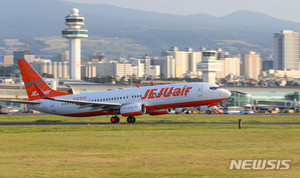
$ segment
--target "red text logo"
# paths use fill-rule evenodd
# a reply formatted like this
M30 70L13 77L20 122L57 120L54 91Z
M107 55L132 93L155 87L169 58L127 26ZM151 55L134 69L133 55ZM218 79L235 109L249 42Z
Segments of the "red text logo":
M186 96L190 89L191 91L192 87L188 87L178 88L170 87L172 88L167 87L169 88L161 88L158 92L158 89L148 89L145 94L141 99L150 99L159 98L163 96L164 97L170 97L171 95L176 96L181 96L185 95Z

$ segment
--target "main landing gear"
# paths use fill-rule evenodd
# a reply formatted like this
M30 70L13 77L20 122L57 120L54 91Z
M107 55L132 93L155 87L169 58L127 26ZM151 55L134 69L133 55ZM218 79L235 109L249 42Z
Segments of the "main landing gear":
M136 120L134 116L130 116L127 118L127 122L130 123L135 123Z
M114 116L112 117L111 118L111 123L115 124L119 123L120 119L118 116ZM134 116L130 116L127 118L127 122L130 123L135 123L136 120Z
M112 123L114 124L119 123L120 119L118 116L115 116L111 117L111 123Z

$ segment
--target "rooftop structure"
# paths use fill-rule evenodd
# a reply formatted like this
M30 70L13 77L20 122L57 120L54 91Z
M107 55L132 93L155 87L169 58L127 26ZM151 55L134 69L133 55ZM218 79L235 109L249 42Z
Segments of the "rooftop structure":
M279 33L275 33L274 36L273 49L274 47L274 69L281 70L290 69L299 70L300 61L299 58L299 34L300 33L289 30L284 30Z

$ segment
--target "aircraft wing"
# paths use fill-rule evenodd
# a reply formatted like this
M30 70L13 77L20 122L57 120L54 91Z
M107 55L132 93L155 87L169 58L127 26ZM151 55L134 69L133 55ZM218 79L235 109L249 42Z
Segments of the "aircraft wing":
M40 102L36 101L29 101L15 100L0 100L2 102L10 102L14 103L29 104L33 105L36 104L40 104Z
M80 105L80 108L91 107L94 109L105 108L115 109L119 109L120 108L122 104L121 103L117 103L99 102L92 101L78 100L66 99L54 97L48 97L34 82L35 88L36 86L37 92L38 92L42 99L46 99L56 101L62 102L71 103L78 105Z
M80 107L82 108L86 107L101 108L111 108L116 109L120 108L122 104L120 103L116 103L102 102L86 101L82 100L78 100L64 99L53 97L48 97L44 99L48 99L50 100L62 102L71 103L78 105L82 106Z

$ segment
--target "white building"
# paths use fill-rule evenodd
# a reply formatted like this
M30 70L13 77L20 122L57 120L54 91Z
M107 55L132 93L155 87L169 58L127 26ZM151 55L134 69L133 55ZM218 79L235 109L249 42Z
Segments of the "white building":
M92 64L88 64L84 66L81 66L81 76L84 77L88 78L92 78L96 77L96 66L95 66Z
M143 64L141 59L137 59L136 62L137 70L138 71L134 72L137 78L141 78L145 76L145 67L146 67L144 62Z
M163 51L161 57L162 62L161 67L161 72L164 76L166 78L174 77L181 78L185 77L187 75L193 75L197 76L197 63L201 61L202 56L202 52L198 51L193 51L193 49L191 48L186 48L185 51L179 51L177 47L172 47L171 49L167 51Z
M240 58L236 57L230 58L232 57L226 57L220 60L217 60L218 63L221 63L222 69L222 70L217 72L216 75L217 78L224 78L230 74L232 74L236 76L240 76Z
M94 64L96 67L96 76L100 77L113 76L114 76L114 69L113 65L114 66L113 62L99 62Z
M255 52L250 52L246 54L244 54L242 55L241 68L241 75L246 76L250 77L248 78L258 79L261 71L262 71L262 60L260 56L260 55Z
M151 65L151 59L149 58L144 58L140 59L137 59L132 61L132 62L133 67L136 67L136 71L134 68L133 72L133 76L134 75L138 78L142 78L149 77L156 78L160 77L160 65Z
M299 80L300 76L300 70L277 70L272 69L268 70L262 71L262 75L266 77L267 76L286 78L298 78Z
M166 55L168 56L162 56L160 61L157 61L157 65L158 64L159 64L158 62L160 62L161 70L161 74L163 78L173 78L177 77L175 75L175 60L172 56Z
M160 76L160 66L158 65L151 65L148 70L147 68L145 71L145 76L148 77L155 78L159 78Z
M296 70L300 70L299 49L299 34L300 33L289 30L284 30L279 33L275 33L274 36L273 46L274 54L274 68L279 70L292 69Z
M54 78L67 79L69 79L69 63L67 62L52 62L49 60L39 60L41 61L31 63L32 67L41 75L45 73L45 74L49 74L53 75Z
M117 80L118 80L123 77L125 77L125 79L127 79L131 77L133 77L133 67L131 63L113 63L113 76L115 76Z

